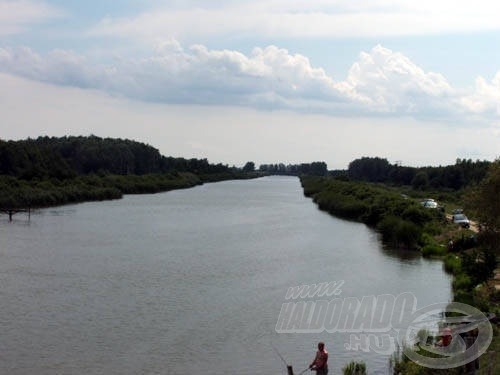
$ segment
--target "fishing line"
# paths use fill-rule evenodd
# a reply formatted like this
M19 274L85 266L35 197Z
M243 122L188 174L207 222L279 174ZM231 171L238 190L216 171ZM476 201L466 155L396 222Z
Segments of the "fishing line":
M278 355L285 365L287 367L289 366L285 359L283 357L272 343L271 341L271 345L276 354Z

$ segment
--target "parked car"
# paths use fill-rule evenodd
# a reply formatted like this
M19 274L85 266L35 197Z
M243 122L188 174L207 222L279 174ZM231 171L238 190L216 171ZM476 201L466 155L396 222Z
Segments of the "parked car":
M470 226L470 222L466 215L462 213L458 213L460 214L454 214L452 217L452 219L453 223L458 224L464 228L469 228Z
M425 199L421 202L420 202L423 207L428 208L438 208L438 204L437 203L434 199L428 198L429 199Z

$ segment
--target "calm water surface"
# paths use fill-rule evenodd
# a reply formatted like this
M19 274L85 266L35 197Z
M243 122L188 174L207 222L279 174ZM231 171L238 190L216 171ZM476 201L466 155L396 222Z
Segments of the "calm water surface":
M445 302L451 299L450 278L443 272L441 262L425 260L414 254L401 255L381 248L377 234L361 224L339 220L319 211L310 199L304 198L298 178L271 177L248 181L230 181L159 194L126 196L122 200L86 203L42 210L33 215L30 222L20 213L11 224L3 214L0 220L0 374L285 374L284 365L273 349L273 344L298 373L313 359L316 341L324 340L330 352L330 374L341 374L340 369L352 359L366 361L370 373L386 373L387 356L345 350L344 338L338 334L276 334L275 327L287 289L292 286L345 279L341 297L350 297L411 292L417 296L419 308L435 302Z

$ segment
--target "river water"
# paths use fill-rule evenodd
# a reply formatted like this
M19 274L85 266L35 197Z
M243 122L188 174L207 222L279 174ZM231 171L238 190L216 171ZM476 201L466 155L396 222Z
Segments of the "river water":
M362 224L337 219L318 210L311 200L304 197L298 179L290 177L268 177L247 181L229 181L152 195L130 195L116 201L94 202L44 209L32 214L30 222L23 214L16 215L10 224L4 214L0 220L0 374L285 374L285 367L277 352L298 372L305 369L314 356L316 343L323 339L330 353L330 374L340 374L342 366L351 360L365 360L370 374L387 372L388 355L346 349L345 336L337 333L276 333L275 328L288 288L299 285L343 280L340 298L411 292L417 297L419 309L432 303L449 301L451 297L450 277L444 273L441 262L423 259L418 254L394 252L383 248L376 233Z

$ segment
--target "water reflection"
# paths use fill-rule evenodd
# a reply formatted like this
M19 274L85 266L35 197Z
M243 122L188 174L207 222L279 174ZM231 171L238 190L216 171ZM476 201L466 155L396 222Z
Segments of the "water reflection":
M422 258L421 252L417 250L401 249L396 248L383 244L380 247L384 255L395 258L402 261L420 261Z

